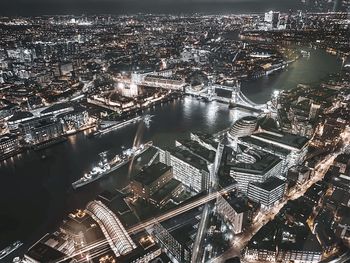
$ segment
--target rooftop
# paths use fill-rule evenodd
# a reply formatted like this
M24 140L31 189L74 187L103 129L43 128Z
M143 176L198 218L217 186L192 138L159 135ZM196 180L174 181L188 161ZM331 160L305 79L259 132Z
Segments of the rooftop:
M270 192L271 191L284 184L286 183L282 180L276 177L271 177L266 180L266 181L261 183L257 182L251 182L251 184L256 186L260 188Z
M129 212L131 210L127 203L125 202L123 194L117 190L113 190L111 191L105 190L99 195L99 199L110 209L115 213L122 214Z
M68 109L73 107L73 104L68 102L65 102L61 103L55 104L47 108L42 111L41 110L41 114L48 114L58 111L66 109L68 110Z
M190 140L180 139L176 141L193 153L201 157L207 161L211 163L213 163L215 159L215 155L216 155L215 151L207 149L201 145L196 141Z
M261 140L261 139L271 141L272 143L276 143L285 149L286 145L289 149L290 146L292 149L296 149L300 150L301 149L306 145L309 140L305 137L296 135L294 134L278 132L280 133L275 132L263 131L265 132L256 133L252 135L253 137L258 139Z
M13 134L9 133L1 135L0 136L0 142L2 142L13 139L17 138L17 136Z
M214 140L213 136L209 134L200 132L194 132L192 133L194 136L198 136L199 139L205 143L210 145L216 149L218 146L218 142Z
M153 194L151 198L157 202L159 203L160 202L173 191L181 184L181 182L173 178L169 181L169 182Z
M251 210L252 207L249 204L247 199L242 197L238 197L233 193L232 192L226 195L223 195L223 197L231 206L237 213L242 213Z
M255 145L262 148L263 149L270 150L274 152L278 153L285 156L286 154L287 156L290 152L290 150L271 144L252 137L250 136L246 136L239 138L239 140L246 143Z
M34 116L32 113L23 111L17 111L19 112L15 112L13 116L10 118L9 118L8 122L14 122L19 121L23 119L30 118Z
M148 185L152 183L165 173L172 169L171 167L164 164L160 162L153 164L150 165L150 166L143 168L143 170L132 179L138 182L139 182L144 185Z
M271 154L266 153L262 155L260 159L257 159L255 163L235 163L230 165L232 170L238 172L247 173L260 174L264 174L281 162L280 158L276 156Z
M40 242L39 242L34 245L34 246L30 248L26 254L26 256L31 257L29 258L33 259L38 262L55 262L67 256L63 253L47 245ZM66 262L70 262L68 261L63 261Z
M193 166L200 170L204 170L208 172L208 169L206 161L205 161L199 157L187 150L180 147L175 147L177 148L170 149L171 154L176 157Z

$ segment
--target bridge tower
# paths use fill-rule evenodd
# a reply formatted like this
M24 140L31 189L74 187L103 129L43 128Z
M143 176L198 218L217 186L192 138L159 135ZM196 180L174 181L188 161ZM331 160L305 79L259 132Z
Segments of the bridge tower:
M208 100L211 101L212 101L212 100L215 95L215 88L213 86L212 81L212 77L209 77L208 86L207 94L208 96Z
M231 103L236 104L237 104L239 100L240 86L241 86L239 81L236 81L234 88L232 92L231 99Z

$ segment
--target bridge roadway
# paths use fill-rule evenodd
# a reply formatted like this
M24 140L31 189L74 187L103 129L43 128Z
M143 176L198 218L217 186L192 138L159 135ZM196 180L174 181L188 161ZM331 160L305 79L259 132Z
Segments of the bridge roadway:
M135 234L143 230L148 227L152 226L153 224L165 221L179 215L213 200L220 194L222 194L233 191L235 188L236 190L236 185L231 185L220 190L209 194L197 200L185 205L180 205L180 207L154 218L144 221L128 229L127 230L128 234Z
M260 112L266 110L268 105L264 104L257 104L253 102L242 93L239 87L230 87L218 85L212 85L212 86L204 88L203 90L199 91L194 91L190 89L186 89L186 94L198 97L207 99L209 101L214 101L212 100L219 101L225 103L231 104L231 105L244 108L251 110ZM224 90L232 92L232 96L230 98L226 97L218 96L216 92L214 91L217 89Z

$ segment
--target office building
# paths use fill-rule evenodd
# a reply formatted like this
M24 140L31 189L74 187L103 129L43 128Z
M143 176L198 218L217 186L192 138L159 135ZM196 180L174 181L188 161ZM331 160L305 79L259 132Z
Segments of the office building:
M9 130L12 132L16 132L18 129L19 124L26 121L34 118L35 117L31 112L23 111L16 111L8 120L7 122Z
M260 129L259 132L255 133L250 136L247 136L239 138L238 141L242 145L272 154L277 156L283 160L283 173L287 172L289 168L303 162L305 158L308 149L308 145L309 139L305 137L293 134L276 131L271 131Z
M277 29L279 25L280 21L280 13L278 12L270 11L265 13L264 22L266 23L267 29Z
M190 262L192 253L188 243L191 243L191 240L188 240L187 236L188 237L192 228L192 226L185 225L179 229L170 232L159 223L155 223L151 232L154 237L155 237L157 242L163 249L172 260L170 261L178 263L183 263Z
M240 137L247 136L251 135L255 130L257 126L257 118L252 116L246 116L248 117L244 117L236 121L229 131L228 133L230 138L236 138Z
M80 130L81 129L88 124L89 119L89 115L87 111L83 108L76 108L75 110L60 114L56 117L63 123L63 128L67 133Z
M274 176L279 178L282 174L283 164L282 160L278 157L274 155L268 153L260 152L255 152L251 151L249 155L248 152L235 157L240 158L228 164L230 171L230 176L234 178L237 182L238 189L244 193L248 193L248 187L249 183L254 182L263 183L269 178Z
M162 149L160 152L160 162L164 163L169 166L172 166L173 170L173 176L184 185L188 187L195 192L200 192L208 189L209 183L209 179L210 173L207 162L201 158L187 150L181 147L178 147L171 149L163 151Z
M249 204L246 198L236 196L232 193L225 195L218 195L216 203L216 212L222 216L225 221L229 223L232 227L234 234L238 234L245 230L249 225L252 219L253 211L253 207L249 205Z
M135 196L140 197L148 201L151 195L152 195L169 182L173 177L172 171L172 167L171 167L159 162L160 163L153 164L147 167L143 168L143 170L134 177L131 182L131 187L132 191Z
M283 197L286 189L286 182L276 177L271 177L266 180L266 181L261 183L259 182L250 182L248 186L248 197L258 203L260 203L262 208L269 208L273 207L273 205L282 200Z
M209 134L199 132L193 133L193 131L190 135L191 140L194 141L198 142L200 145L210 150L216 151L218 147L218 142L214 140L213 136Z

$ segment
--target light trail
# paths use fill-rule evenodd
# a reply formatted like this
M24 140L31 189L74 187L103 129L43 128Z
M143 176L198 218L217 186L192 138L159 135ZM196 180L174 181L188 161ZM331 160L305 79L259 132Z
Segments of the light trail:
M217 198L218 195L227 193L232 191L236 189L236 185L231 185L224 188L217 192L211 193L183 206L159 216L140 223L128 229L127 230L128 234L135 234L155 224L156 223L164 221L186 212L204 204L213 200ZM108 241L106 239L90 244L71 255L63 258L55 262L59 263L71 258L75 257L88 252L94 249L98 249L104 246L108 245ZM117 241L117 239L113 237L112 241ZM99 249L98 251L93 254L98 253Z
M140 223L128 229L127 232L130 234L134 234L156 223L157 222L161 222L172 218L176 216L186 212L197 207L215 199L218 195L233 191L235 188L236 190L236 185L231 185L219 191L212 193L209 194L197 200L166 213L157 217Z

